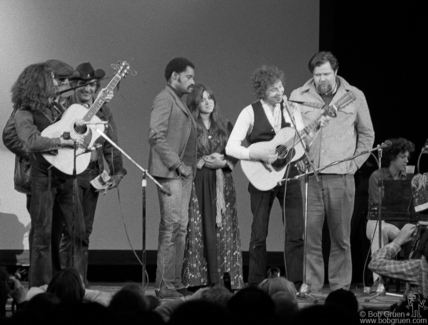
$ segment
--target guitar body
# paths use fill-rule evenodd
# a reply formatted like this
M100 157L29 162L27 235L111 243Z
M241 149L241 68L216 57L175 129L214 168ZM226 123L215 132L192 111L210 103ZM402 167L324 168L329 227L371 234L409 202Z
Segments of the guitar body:
M42 131L41 135L45 137L54 138L58 138L63 135L64 132L69 132L72 139L76 133L75 126L76 122L81 122L83 118L87 113L88 109L81 105L77 104L73 104L66 110L61 119L61 120L51 125ZM72 175L74 166L74 149L70 147L59 148L57 156L47 153L42 154L43 158L58 170L67 175ZM95 129L96 128L103 132L105 128L103 124L96 125L86 125L84 132L84 146L87 148L91 148L100 135ZM76 151L76 174L80 174L86 169L89 164L91 156L91 152L84 153L86 148L79 147ZM97 116L93 116L90 122L102 122Z
M272 189L283 179L287 166L291 163L301 158L304 153L304 149L294 128L282 128L275 136L272 140L252 144L249 148L254 150L270 148L278 153L278 159L273 164L269 164L259 161L245 160L241 160L241 166L244 173L253 186L262 191L267 191Z

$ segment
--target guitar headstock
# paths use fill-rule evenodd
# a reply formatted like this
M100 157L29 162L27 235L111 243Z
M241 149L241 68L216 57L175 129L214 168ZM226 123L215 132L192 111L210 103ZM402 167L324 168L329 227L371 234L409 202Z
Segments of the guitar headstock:
M129 73L133 76L134 76L138 73L134 70L130 71L130 66L128 62L126 61L119 61L118 64L111 64L112 68L115 70L116 74L120 76L121 78L125 78L128 73Z

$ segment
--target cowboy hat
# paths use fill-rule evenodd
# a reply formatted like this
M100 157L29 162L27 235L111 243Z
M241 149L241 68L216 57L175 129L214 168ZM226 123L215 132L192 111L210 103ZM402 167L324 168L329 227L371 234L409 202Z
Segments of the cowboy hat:
M88 62L79 65L76 69L77 73L78 71L78 76L73 78L73 79L82 80L87 80L98 79L98 80L102 79L105 75L105 71L101 69L94 70L93 66Z

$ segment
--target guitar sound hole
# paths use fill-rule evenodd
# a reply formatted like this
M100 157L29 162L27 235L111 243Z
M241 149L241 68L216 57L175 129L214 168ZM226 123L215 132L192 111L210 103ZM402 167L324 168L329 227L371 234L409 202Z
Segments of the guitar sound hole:
M278 148L277 146L276 152L278 155L278 159L283 159L287 157L288 153L288 149L284 146L279 146Z
M87 125L79 123L80 122L76 122L74 125L74 129L76 133L81 134L85 134L87 131Z

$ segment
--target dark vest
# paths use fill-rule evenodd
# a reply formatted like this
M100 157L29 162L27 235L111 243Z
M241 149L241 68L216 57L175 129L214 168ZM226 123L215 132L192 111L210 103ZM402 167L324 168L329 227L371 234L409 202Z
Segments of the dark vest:
M254 113L254 123L252 131L247 137L247 141L250 145L257 142L268 141L272 140L275 136L275 132L266 115L260 100L252 104L252 106ZM288 127L291 125L285 121L283 114L282 115L283 108L281 104L281 128Z

